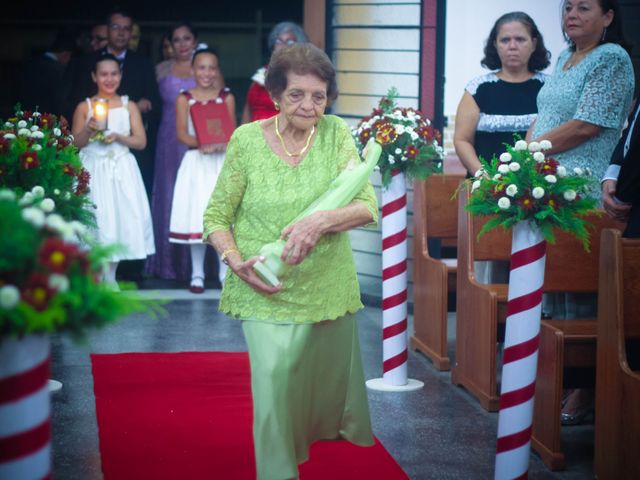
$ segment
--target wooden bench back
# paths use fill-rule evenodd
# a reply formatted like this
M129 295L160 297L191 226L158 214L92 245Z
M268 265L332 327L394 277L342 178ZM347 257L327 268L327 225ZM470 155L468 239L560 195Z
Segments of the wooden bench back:
M590 230L590 251L586 251L575 237L565 232L556 230L556 244L547 243L544 289L545 292L572 292L576 293L597 292L598 288L599 274L600 241L602 231L607 228L622 229L623 225L613 220L602 212L601 216L590 214L584 218L595 227Z
M457 239L457 232L458 214L456 201L454 197L456 191L461 183L465 179L464 175L454 174L432 175L420 184L421 193L424 199L424 211L426 234L427 238Z
M621 239L621 249L622 283L622 287L625 337L628 339L640 340L640 239Z

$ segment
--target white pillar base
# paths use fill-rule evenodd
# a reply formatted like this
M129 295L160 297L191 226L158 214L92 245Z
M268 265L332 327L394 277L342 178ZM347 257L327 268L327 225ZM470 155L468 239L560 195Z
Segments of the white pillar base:
M383 378L374 378L366 381L366 385L369 389L378 391L395 392L405 392L418 390L424 387L424 383L421 381L413 379L408 379L407 384L403 385L391 385L384 382Z

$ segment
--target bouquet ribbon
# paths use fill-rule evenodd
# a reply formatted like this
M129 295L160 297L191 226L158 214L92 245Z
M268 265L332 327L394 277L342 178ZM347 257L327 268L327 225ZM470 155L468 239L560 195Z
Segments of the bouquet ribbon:
M378 162L383 148L373 139L367 144L365 161L358 164L352 168L348 165L332 182L327 190L296 217L289 225L293 224L314 213L343 207L349 204L357 194L365 185ZM284 239L279 239L263 246L258 254L265 260L256 262L253 267L257 274L269 285L276 286L280 284L280 277L286 274L290 267L281 257L286 243Z

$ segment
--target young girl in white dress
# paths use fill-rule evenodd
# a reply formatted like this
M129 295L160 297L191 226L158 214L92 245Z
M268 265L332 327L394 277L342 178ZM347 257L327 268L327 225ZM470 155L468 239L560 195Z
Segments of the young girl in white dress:
M179 95L176 101L176 126L178 139L190 148L185 154L178 171L174 191L170 221L169 241L173 243L189 244L192 264L192 276L189 290L193 293L204 293L204 262L207 245L202 241L203 227L203 215L224 161L226 144L199 145L193 125L190 113L191 106L197 103L217 102L226 104L234 129L236 124L235 117L235 100L228 88L220 88L220 74L218 58L214 51L205 47L195 51L192 61L192 66L196 83L196 87ZM226 271L226 265L219 261L219 277L222 284Z
M116 271L120 260L143 259L155 252L153 232L149 205L138 165L129 148L141 150L146 146L146 136L138 107L125 96L119 96L117 92L122 76L119 62L113 55L105 54L97 59L91 76L98 89L97 95L79 104L74 112L72 132L83 164L90 174L90 197L95 206L97 225L97 239L102 244L120 244L123 249L113 254L104 274L104 281L117 288ZM98 140L99 126L93 116L93 107L98 98L108 99L108 112L107 129Z

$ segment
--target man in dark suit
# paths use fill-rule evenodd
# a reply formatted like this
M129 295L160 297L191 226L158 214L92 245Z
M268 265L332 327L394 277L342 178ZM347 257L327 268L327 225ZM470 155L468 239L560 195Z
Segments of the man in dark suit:
M625 130L612 155L609 167L602 184L603 202L606 212L613 218L626 222L625 237L636 238L640 237L640 100L638 100L628 120L628 126Z
M63 83L65 68L69 62L73 51L75 47L73 38L59 33L50 49L33 57L24 64L21 74L20 86L17 100L21 105L23 109L33 111L37 108L39 112L60 115L64 112Z

